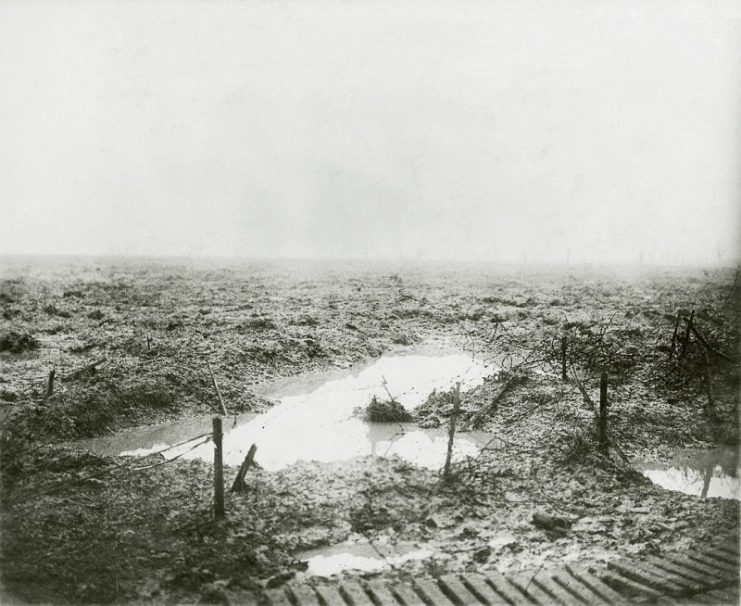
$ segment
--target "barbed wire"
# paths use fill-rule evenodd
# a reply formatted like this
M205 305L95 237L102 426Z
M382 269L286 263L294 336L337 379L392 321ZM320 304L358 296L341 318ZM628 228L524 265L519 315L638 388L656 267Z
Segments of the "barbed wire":
M139 471L153 468L161 466L169 463L180 458L189 452L209 442L213 438L209 435L206 435L205 439L197 443L186 450L168 459L166 459L158 463L146 466L138 467L134 468L130 468L131 471Z
M70 486L93 479L97 479L101 476L115 471L119 469L127 468L130 470L138 470L130 467L131 462L149 457L161 455L168 451L182 446L198 439L206 437L204 441L170 459L166 459L163 463L168 463L179 458L191 450L208 442L211 438L211 433L203 433L175 444L168 446L157 451L135 456L128 456L127 460L111 467L109 466L86 475L72 479L60 480L35 489L29 493L25 494L21 494L19 498L9 500L9 505L14 505L21 504L40 497L45 496L59 492Z

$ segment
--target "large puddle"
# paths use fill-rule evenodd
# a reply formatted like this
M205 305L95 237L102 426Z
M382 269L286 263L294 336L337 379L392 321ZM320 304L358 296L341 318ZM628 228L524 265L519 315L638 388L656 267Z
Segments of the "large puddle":
M434 551L409 545L383 546L372 546L367 543L361 543L349 544L345 543L329 547L308 551L298 555L298 559L306 561L307 567L306 574L312 576L328 576L350 570L357 570L367 572L374 572L398 565L411 560L423 560L434 555Z
M279 469L301 460L329 462L365 455L388 456L395 455L420 466L436 469L443 464L447 446L446 428L423 430L412 424L380 424L366 423L354 413L356 408L366 406L373 395L387 399L387 390L407 409L412 410L424 401L433 389L447 389L460 380L462 391L482 384L484 377L494 373L495 369L465 353L426 353L386 355L369 364L339 372L315 374L275 383L265 391L265 395L279 402L267 412L259 415L245 415L224 420L224 463L239 466L253 442L258 447L256 459L267 470ZM79 442L80 446L102 454L136 456L158 451L211 430L211 418L191 419ZM489 438L484 433L472 432L456 436L454 458L475 455ZM168 458L179 456L213 460L213 444L207 443L192 449L192 443L173 448L162 455Z
M725 447L711 450L681 449L674 450L666 460L644 459L633 460L633 465L656 484L665 488L704 498L718 497L737 500L741 498L738 471L738 450L734 447Z
M427 544L405 543L392 544L387 541L383 542L384 537L379 537L378 541L373 544L366 542L353 543L347 542L315 549L297 554L297 558L307 563L306 575L311 576L329 576L351 570L367 572L374 572L400 566L405 562L425 560L440 554L439 547ZM495 551L505 546L516 543L516 538L510 533L504 532L489 540L488 547Z

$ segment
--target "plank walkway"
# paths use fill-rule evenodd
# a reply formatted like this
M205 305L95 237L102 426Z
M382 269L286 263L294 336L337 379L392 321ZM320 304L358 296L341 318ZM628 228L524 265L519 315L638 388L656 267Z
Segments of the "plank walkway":
M259 603L275 606L524 606L540 605L581 606L639 603L653 603L667 606L697 604L739 604L739 546L735 538L716 545L637 559L621 559L610 561L605 568L582 568L569 565L554 569L514 573L493 572L453 574L401 583L388 583L378 580L365 581L344 580L335 583L289 584L277 589L265 590Z

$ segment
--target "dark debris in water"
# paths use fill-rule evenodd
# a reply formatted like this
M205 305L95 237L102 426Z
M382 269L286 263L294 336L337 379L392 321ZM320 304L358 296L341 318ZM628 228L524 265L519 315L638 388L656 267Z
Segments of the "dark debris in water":
M364 417L366 421L379 423L408 422L412 420L412 415L398 402L394 400L381 400L373 396L370 403L365 410Z

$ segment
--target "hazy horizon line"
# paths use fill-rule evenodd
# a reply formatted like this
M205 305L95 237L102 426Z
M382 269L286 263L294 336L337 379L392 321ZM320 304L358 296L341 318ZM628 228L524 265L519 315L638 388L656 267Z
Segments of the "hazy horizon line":
M422 265L439 264L462 265L487 265L566 268L564 267L619 268L655 269L666 268L711 269L718 270L739 268L741 259L737 259L732 262L713 263L706 260L692 260L674 263L643 261L615 261L597 260L591 261L581 260L565 261L495 259L470 258L466 259L440 257L436 258L406 257L315 257L231 255L205 255L97 253L0 253L0 260L52 260L57 259L80 260L91 260L100 259L120 261L159 261L216 262L220 261L235 262L280 262L328 263L389 264L415 264Z

